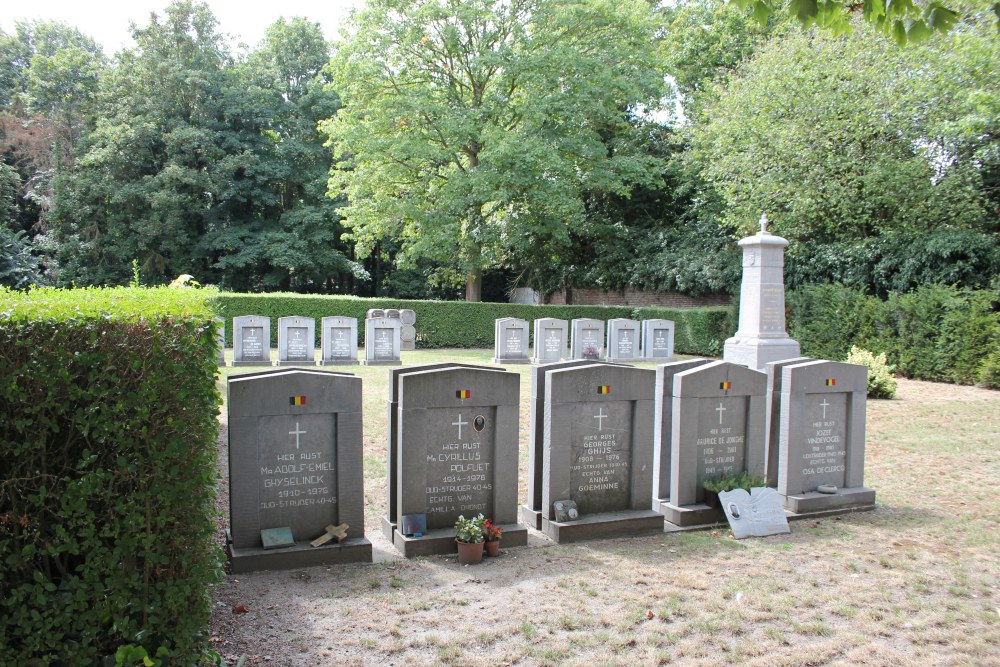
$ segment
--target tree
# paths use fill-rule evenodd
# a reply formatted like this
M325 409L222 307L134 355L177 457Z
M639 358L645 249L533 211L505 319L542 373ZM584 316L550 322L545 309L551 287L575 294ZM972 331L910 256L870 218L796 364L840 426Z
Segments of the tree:
M373 0L355 16L350 35L337 47L330 71L345 106L326 125L339 166L331 175L331 195L346 194L350 203L342 210L360 253L370 253L383 238L402 241L401 260L412 264L423 258L465 275L467 300L477 300L484 268L506 266L538 274L535 281L542 283L554 260L569 245L569 231L585 218L587 193L610 193L626 196L638 185L655 183L663 169L663 161L643 150L639 109L656 107L665 94L662 57L658 45L659 19L646 1L564 3L547 0L421 0Z

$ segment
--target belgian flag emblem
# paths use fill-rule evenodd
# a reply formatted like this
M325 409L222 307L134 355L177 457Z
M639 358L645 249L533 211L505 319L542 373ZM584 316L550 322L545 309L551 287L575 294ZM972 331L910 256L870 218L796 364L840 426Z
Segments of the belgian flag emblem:
M723 381L725 382L720 383L720 390L727 391L729 391L732 387L732 382L728 381Z
M834 378L830 378L825 380L825 384L827 387L831 387L836 386L836 379Z
M466 389L467 390L456 390L456 397L463 400L466 399L471 398L471 391Z
M597 387L597 393L601 395L607 395L611 393L611 387L608 385L601 385Z
M307 401L307 397L303 395L298 396L293 396L289 398L289 405L294 406L302 406L306 405Z

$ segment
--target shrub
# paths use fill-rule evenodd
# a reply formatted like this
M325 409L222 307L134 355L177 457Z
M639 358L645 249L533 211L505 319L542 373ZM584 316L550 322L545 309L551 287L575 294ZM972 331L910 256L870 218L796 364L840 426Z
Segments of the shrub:
M215 332L205 290L123 289L0 291L0 561L4 570L0 583L0 665L97 664L124 645L170 659L172 664L194 665L204 655L210 609L209 586L220 575L220 555L213 541L218 394L215 382Z
M868 398L890 399L895 396L897 389L897 383L893 376L894 367L887 364L885 352L877 355L853 345L846 359L847 363L863 365L868 368L867 394Z

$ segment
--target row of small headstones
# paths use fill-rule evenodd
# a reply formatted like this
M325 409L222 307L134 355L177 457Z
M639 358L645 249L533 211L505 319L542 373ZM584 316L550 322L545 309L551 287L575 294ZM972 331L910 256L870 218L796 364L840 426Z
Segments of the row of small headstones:
M571 331L569 359L581 359L623 361L644 359L669 362L674 356L674 321L660 319L636 320L617 318L606 321L587 318L574 319L570 322L554 318L534 319L534 352L530 361L536 363L556 362L566 357L567 332ZM528 321L516 318L502 318L495 321L494 363L528 363Z

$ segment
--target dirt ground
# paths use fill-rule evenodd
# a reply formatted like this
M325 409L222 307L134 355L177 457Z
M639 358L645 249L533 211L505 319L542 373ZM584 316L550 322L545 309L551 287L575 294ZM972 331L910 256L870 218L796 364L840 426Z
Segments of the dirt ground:
M1000 485L1000 391L902 380L896 400L868 402L866 484L878 490L876 511L791 523L791 535L735 541L727 529L560 545L531 530L527 547L502 549L500 557L472 566L459 566L454 555L402 560L377 528L385 507L384 381L361 370L365 385L365 436L366 532L373 545L376 563L227 576L213 592L212 646L232 664L245 653L247 665L687 665L1000 665L1000 521L992 490ZM522 382L521 478L526 476L528 390ZM227 516L225 423L220 439L220 511ZM457 353L452 360L482 362L480 356Z

